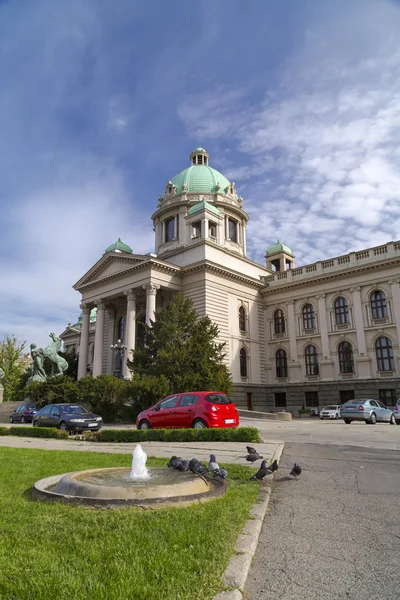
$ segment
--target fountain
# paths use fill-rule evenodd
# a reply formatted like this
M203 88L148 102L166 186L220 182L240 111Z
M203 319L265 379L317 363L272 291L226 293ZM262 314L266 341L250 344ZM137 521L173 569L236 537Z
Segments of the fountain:
M33 489L33 498L39 500L54 501L98 507L117 508L132 506L143 508L155 508L169 506L185 506L193 503L206 501L224 495L227 489L227 482L214 477L202 477L189 472L182 472L174 469L164 468L146 468L147 455L139 444L134 449L131 469L124 467L115 467L99 469L94 469L51 476L36 482Z

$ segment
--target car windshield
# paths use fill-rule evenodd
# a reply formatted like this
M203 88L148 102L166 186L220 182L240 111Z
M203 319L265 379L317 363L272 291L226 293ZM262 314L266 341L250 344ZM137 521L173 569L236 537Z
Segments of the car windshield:
M334 405L330 406L326 406L323 410L336 410L336 406L332 406Z
M230 399L224 394L208 394L204 397L206 401L214 404L230 404L232 403Z
M88 411L84 408L80 406L76 405L72 406L71 405L67 405L65 406L60 406L60 409L61 413L72 414L76 414L87 413Z

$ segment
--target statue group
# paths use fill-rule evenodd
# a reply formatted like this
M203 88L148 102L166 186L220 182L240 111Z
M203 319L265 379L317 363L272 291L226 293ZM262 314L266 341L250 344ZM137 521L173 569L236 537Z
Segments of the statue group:
M62 357L58 355L58 353L61 347L61 339L51 332L49 335L52 341L46 348L37 348L36 344L31 344L30 348L32 360L32 374L27 383L29 383L33 381L42 382L46 380L50 377L55 377L63 374L68 369L68 362ZM47 375L44 368L44 361L46 357L51 364L51 372L50 376Z

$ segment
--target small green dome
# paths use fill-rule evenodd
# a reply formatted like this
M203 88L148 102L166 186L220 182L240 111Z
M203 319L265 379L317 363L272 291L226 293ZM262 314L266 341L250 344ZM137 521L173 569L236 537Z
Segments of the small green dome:
M90 323L95 323L97 318L97 307L95 307L91 310L90 315ZM83 313L81 312L77 322L78 324L82 324Z
M223 195L230 186L230 183L226 177L216 170L208 166L202 165L192 165L175 176L172 180L172 184L177 187L176 191L177 195L183 191L182 185L186 182L186 192L191 193L215 193L219 190ZM219 186L217 190L217 185Z
M188 211L188 215L191 215L202 210L206 208L218 216L220 212L218 208L211 204L205 201L204 197L203 200L199 203L191 207Z
M121 241L121 238L117 238L119 239L114 243L109 246L105 251L106 252L114 251L117 252L121 252L132 253L132 249Z
M289 255L293 256L293 254L292 250L288 247L282 244L281 244L279 240L276 241L278 242L267 249L266 253L268 256L282 252L284 252Z

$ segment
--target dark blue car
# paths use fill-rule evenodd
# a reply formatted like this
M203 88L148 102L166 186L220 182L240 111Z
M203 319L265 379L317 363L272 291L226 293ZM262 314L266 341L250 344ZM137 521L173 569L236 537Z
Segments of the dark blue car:
M23 424L32 422L35 415L39 409L36 404L30 403L23 403L16 408L9 418L9 423L15 423L19 422Z

